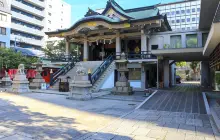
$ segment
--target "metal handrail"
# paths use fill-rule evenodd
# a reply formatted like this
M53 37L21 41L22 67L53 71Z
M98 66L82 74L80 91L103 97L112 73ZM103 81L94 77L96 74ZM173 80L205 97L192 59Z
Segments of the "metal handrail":
M50 85L52 86L59 80L58 77L62 75L64 75L72 69L75 65L75 63L79 62L79 58L75 58L70 61L65 65L63 65L65 66L61 68L57 71L55 73L51 74L50 79Z
M91 83L92 84L94 84L100 77L103 73L113 61L114 59L113 55L109 55L97 69L90 75L89 75Z

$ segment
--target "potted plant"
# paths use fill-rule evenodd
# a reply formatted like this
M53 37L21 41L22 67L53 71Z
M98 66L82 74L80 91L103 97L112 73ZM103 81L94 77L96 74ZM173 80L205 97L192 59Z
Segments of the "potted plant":
M219 91L220 91L220 71L216 71L215 74L215 82L216 90Z

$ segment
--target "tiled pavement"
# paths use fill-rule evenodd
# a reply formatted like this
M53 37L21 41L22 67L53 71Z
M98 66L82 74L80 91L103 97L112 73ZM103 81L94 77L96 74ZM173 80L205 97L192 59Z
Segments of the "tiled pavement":
M115 121L110 125L96 133L82 137L80 140L215 140L215 136L210 123L208 115L200 114L185 113L173 112L162 111L148 110L139 109L131 113L126 116ZM107 133L109 135L104 135Z
M142 109L151 110L166 111L177 112L196 113L202 114L206 114L205 106L204 103L202 95L202 91L201 93L200 88L198 85L187 84L182 84L182 85L174 87L173 89L169 90L165 90L159 91L147 102L141 107Z
M39 94L16 95L1 93L0 96L0 140L28 140L35 139L42 140L47 139L60 140L64 139L83 140L161 140L220 140L220 136L212 126L208 115L204 114L166 111L148 110L142 109L134 110L135 106L131 106L128 104L137 104L137 102L101 99L97 99L83 102L66 100L65 97L57 95ZM119 119L118 116L122 116Z

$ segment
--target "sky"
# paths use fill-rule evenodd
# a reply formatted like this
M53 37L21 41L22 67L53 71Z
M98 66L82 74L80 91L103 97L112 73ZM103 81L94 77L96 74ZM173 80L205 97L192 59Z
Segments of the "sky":
M88 7L94 10L102 8L105 8L107 1L108 0L63 0L72 6L72 16L71 18L72 24L76 22L78 20L84 17L84 16L88 10ZM140 7L149 6L160 3L166 3L178 1L180 0L115 0L123 9L127 9Z

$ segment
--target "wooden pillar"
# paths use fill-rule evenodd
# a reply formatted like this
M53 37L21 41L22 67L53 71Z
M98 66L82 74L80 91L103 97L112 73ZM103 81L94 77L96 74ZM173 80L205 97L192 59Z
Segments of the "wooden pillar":
M83 61L88 61L88 57L89 53L88 50L89 52L88 48L88 44L87 39L86 37L84 40L83 54Z
M146 53L147 49L147 37L144 31L145 30L141 30L141 48L142 54L144 51L144 55Z
M121 55L121 42L120 33L115 34L117 35L116 38L116 57L117 55L116 59L120 59L120 56L118 55Z
M65 39L66 43L66 55L68 56L70 53L70 43L68 39Z

